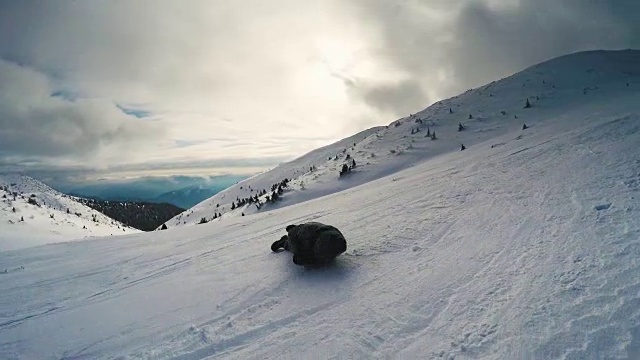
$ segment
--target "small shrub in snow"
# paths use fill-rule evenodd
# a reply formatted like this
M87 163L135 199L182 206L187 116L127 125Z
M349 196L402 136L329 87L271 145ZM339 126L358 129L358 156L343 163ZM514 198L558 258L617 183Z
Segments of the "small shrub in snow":
M347 165L348 164L343 164L343 165L340 172L339 171L339 176L341 177L347 174L351 171L352 168Z
M528 98L527 97L526 103L524 107L526 110L526 108L530 108L532 107L531 103L530 103Z

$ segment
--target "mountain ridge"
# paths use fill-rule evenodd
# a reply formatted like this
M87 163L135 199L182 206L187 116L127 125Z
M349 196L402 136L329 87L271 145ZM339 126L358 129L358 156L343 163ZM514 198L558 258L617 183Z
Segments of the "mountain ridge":
M607 101L598 98L598 94L604 94L609 98L617 96L632 96L637 90L637 83L628 84L637 76L637 64L640 60L639 50L602 51L598 50L569 54L534 65L512 75L435 103L425 109L393 121L389 125L367 129L349 137L318 149L268 171L239 182L191 208L167 222L168 226L176 227L229 217L241 216L302 202L369 182L433 157L460 149L462 145L472 146L527 124L531 126L565 116L577 107L586 106L595 101ZM264 190L267 194L258 196L258 202L265 203L274 196L270 187L285 179L289 180L288 186L278 199L258 208L254 202L244 201ZM357 169L343 180L339 175L342 164L357 161ZM435 131L437 140L432 141L424 135Z
M4 250L55 242L66 241L73 239L81 239L89 237L117 235L138 232L138 231L82 204L79 199L59 192L37 180L19 173L0 174L0 227L5 230L0 230L4 235L0 242L0 249Z

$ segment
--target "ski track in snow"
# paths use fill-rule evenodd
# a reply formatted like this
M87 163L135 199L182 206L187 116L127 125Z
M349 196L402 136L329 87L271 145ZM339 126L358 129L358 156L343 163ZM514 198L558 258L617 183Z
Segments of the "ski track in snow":
M495 128L496 137L484 138L468 150L440 155L368 183L317 199L243 217L150 233L44 246L0 253L0 262L9 271L0 274L0 358L92 359L97 358L138 359L299 359L384 358L443 359L640 359L640 146L640 119L637 93L590 101L523 130ZM271 253L269 246L284 233L285 225L313 220L335 224L348 238L348 251L328 267L306 268L293 265L290 253Z

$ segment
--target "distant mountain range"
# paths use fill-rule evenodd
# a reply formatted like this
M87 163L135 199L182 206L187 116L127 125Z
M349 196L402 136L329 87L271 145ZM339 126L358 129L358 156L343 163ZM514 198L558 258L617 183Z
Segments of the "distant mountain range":
M210 177L182 176L160 177L145 177L127 180L113 181L104 180L82 185L74 184L51 184L61 191L74 196L99 200L112 201L139 202L166 203L172 204L181 208L189 208L246 178L248 176L238 175L223 175Z
M221 186L205 187L207 188L199 187L191 187L170 191L162 194L147 201L158 203L167 203L175 205L181 208L187 209L211 197L226 188L226 186L219 185Z

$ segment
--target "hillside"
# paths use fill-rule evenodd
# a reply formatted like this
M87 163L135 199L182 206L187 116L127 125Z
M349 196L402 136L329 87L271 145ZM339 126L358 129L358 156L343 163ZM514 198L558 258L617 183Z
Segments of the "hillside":
M207 220L241 216L295 204L363 184L390 174L441 154L459 150L464 143L466 149L521 128L525 125L534 127L550 121L559 122L577 112L598 111L598 106L608 104L619 97L637 99L638 90L636 82L639 58L638 51L628 50L615 52L595 51L568 55L539 64L506 78L466 92L460 95L434 104L424 110L392 122L389 126L373 128L309 153L301 157L238 183L206 200L167 222L169 227L199 224L203 218ZM290 180L277 202L267 203L266 195L272 196L272 187L285 179ZM344 164L350 165L355 160L358 166L346 176L340 177L339 172ZM436 135L435 141L430 136L434 131ZM243 201L253 196L252 202ZM459 131L460 124L465 128Z
M356 171L340 179L328 163L315 162L317 174L291 175L292 171L312 162L301 157L226 191L225 200L240 193L240 186L274 183L284 176L293 178L281 202L244 217L237 209L203 225L174 227L167 230L0 252L0 263L6 269L0 276L0 358L245 359L341 358L476 359L640 359L640 123L640 51L579 53L549 61L503 80L441 102L387 127L323 150L325 156L356 142L355 148L376 153L368 165L358 157ZM336 225L346 236L349 249L330 266L316 269L294 266L290 253L272 253L269 246L283 234L287 225L313 220ZM439 140L424 140L424 127L415 135L416 119L437 130ZM206 201L191 210L189 220L205 214L210 205ZM306 191L329 194L313 200ZM298 180L306 182L305 190L295 188ZM396 148L413 140L413 148ZM534 107L523 109L527 97ZM467 128L457 132L459 121ZM461 141L468 149L459 152Z
M89 237L128 234L139 231L110 218L80 203L78 199L58 192L46 185L28 176L17 174L0 174L0 235L0 250L5 250L42 244Z
M220 191L224 190L227 186L218 185L204 186L198 185L200 186L192 186L167 192L166 192L150 200L156 203L169 203L181 208L186 209L191 207L214 195Z
M131 202L112 201L77 198L77 201L114 219L128 226L144 231L151 231L162 225L165 221L184 211L183 209L171 204L167 203Z

